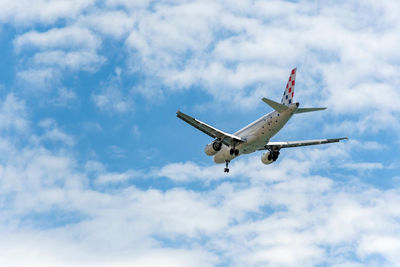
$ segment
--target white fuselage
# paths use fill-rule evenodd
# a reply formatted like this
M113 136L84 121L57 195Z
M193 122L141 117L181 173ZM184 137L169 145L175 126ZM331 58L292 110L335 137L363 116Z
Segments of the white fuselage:
M216 153L214 157L214 163L224 163L233 159L237 157L241 154L246 154L254 152L261 148L269 142L270 138L274 136L288 121L292 116L298 107L298 104L294 103L288 107L289 108L282 112L275 111L265 115L233 134L247 141L236 145L236 147L239 151L239 155L237 156L230 154L230 148L223 143L221 150Z

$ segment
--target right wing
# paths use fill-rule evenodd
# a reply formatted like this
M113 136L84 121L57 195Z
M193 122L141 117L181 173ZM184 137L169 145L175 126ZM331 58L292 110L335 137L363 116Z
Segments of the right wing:
M247 141L240 137L227 133L226 133L211 126L192 117L179 111L177 111L177 117L201 131L206 134L213 138L217 138L221 140L225 145L229 146L232 144L232 140L233 140L238 143L241 143Z

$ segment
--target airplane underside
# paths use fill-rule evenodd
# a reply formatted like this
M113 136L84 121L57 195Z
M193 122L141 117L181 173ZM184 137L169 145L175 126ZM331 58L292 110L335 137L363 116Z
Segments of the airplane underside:
M225 167L224 172L229 173L229 162L243 154L248 154L260 150L268 150L261 157L262 164L268 164L275 162L278 158L280 153L280 149L285 148L314 145L325 144L337 142L348 138L347 137L328 139L324 139L297 141L275 142L270 142L271 138L280 131L293 115L297 113L303 113L319 111L327 108L299 108L299 103L293 102L296 73L296 69L292 70L280 103L274 101L263 97L262 101L269 105L274 111L265 115L233 134L228 133L220 130L181 112L177 110L177 117L206 134L215 140L205 146L205 153L209 156L214 156L214 162L218 164L225 163Z

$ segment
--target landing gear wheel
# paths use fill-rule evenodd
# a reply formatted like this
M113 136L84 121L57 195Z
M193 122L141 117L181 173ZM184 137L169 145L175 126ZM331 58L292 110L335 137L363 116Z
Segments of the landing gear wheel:
M230 155L233 155L238 156L239 154L239 150L237 149L231 148L230 151Z
M228 160L226 160L226 166L224 170L225 173L229 173L229 170L228 165L230 161Z
M280 155L279 151L277 151L273 153L272 158L274 162L278 159L279 153Z

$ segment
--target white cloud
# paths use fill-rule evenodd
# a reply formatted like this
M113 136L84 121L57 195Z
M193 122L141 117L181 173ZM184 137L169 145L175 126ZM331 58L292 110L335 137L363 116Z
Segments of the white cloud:
M28 68L17 73L18 82L24 85L26 89L32 92L40 92L47 91L51 88L51 84L61 75L58 72L51 68Z
M23 253L30 245L21 247L20 244L34 244L34 255L41 255L40 261L52 265L55 259L62 265L96 265L101 262L124 265L159 264L162 258L173 266L184 265L193 260L204 266L222 263L234 266L344 264L355 260L368 264L368 257L377 253L390 265L399 260L395 251L400 239L396 218L400 215L398 204L400 193L394 190L382 190L355 182L340 184L329 178L311 175L312 169L321 162L321 155L333 164L336 157L322 150L313 157L297 160L289 156L274 165L262 166L257 157L239 160L232 164L232 172L240 174L227 177L211 187L205 186L204 190L194 191L181 186L165 190L146 188L141 189L129 184L123 184L118 188L90 187L89 176L102 183L127 181L132 173L109 173L101 162L90 162L82 169L77 166L75 160L64 154L56 154L41 148L26 148L16 158L1 162L0 174L1 180L2 203L8 201L7 207L2 207L2 230L8 233L0 243L2 248L7 245L3 259L16 262L16 266L21 266L25 262L15 259L10 250ZM226 177L219 165L215 167L201 166L193 164L169 165L161 169L161 174L177 181L192 181L189 173L182 173L182 167L191 167L192 174L204 179L212 179L212 175ZM40 242L37 227L41 227L40 215L45 221L49 213L59 212L81 214L71 222L60 222L61 226L49 226L40 231ZM386 243L388 250L369 245L369 240ZM13 221L14 232L10 230L5 221ZM52 121L43 121L43 127L52 125ZM35 258L28 253L26 257L36 263ZM291 166L309 166L302 170ZM37 217L28 217L34 211ZM16 238L20 242L9 242Z
M224 176L218 171L221 167L215 166L212 168L201 169L199 166L192 162L187 162L185 163L173 163L165 166L160 170L155 172L162 177L168 177L168 178L178 182L182 182L189 181L195 178L198 178L206 180L207 179L220 178Z
M96 0L35 0L22 0L18 1L6 0L0 0L0 20L4 23L13 23L22 25L49 24L53 23L60 19L67 19L76 17L84 10L92 5Z
M79 101L77 96L75 92L71 89L64 88L60 88L59 90L58 88L58 95L56 99L54 100L53 104L57 106L68 106L71 104L75 104Z
M353 169L362 171L371 170L382 169L385 167L379 162L362 162L360 163L350 163L344 164L344 167L351 169Z
M44 134L42 134L40 138L44 141L59 142L66 145L71 146L75 144L75 141L73 137L69 135L64 132L58 127L56 122L52 119L47 118L39 122L39 124L44 130Z
M119 113L124 113L129 111L133 109L133 104L130 100L123 96L121 92L116 88L107 88L98 94L94 94L93 93L92 98L97 107L102 110L107 111L113 111Z
M135 85L132 93L140 93L150 99L162 97L163 90L202 90L214 98L210 107L231 106L234 102L237 109L254 109L259 103L260 97L268 95L273 98L280 95L286 81L288 71L295 66L299 66L297 97L310 103L325 103L333 114L349 114L354 115L335 129L344 129L350 124L358 125L356 134L362 133L371 128L377 131L391 127L397 129L400 124L397 118L400 111L394 100L400 97L394 85L400 81L395 77L400 56L397 50L400 28L395 13L400 7L397 1L390 0L383 3L368 1L360 5L358 1L336 2L330 1L320 6L309 0L296 3L280 1L244 1L234 4L223 1L159 2L141 1L133 3L112 0L92 8L93 3L89 1L76 1L76 10L81 16L73 15L64 28L55 28L44 32L30 31L14 39L15 51L28 51L32 48L42 50L31 57L30 67L21 71L20 77L26 80L32 76L32 84L50 82L49 76L27 75L34 71L44 74L50 69L67 68L73 71L83 70L94 72L108 60L97 53L105 39L110 37L125 41L125 47L120 51L127 56L130 70L146 77L142 85ZM115 110L126 110L127 105L122 101L109 101L110 97L100 93L95 101L100 106L108 105ZM56 1L69 14L69 4ZM383 115L387 119L377 127L377 119ZM359 115L364 115L367 109L370 119L361 119ZM60 76L49 75L56 80Z
M396 262L399 259L398 252L400 249L400 241L398 238L390 236L391 235L386 236L378 235L366 235L361 241L360 247L357 252L363 257L374 253L384 255L392 262Z
M137 171L131 170L123 173L105 173L99 174L99 175L96 180L96 184L99 185L104 185L118 183L123 183L129 181L129 179L133 179L134 178L143 176L143 174Z
M137 14L137 25L125 43L131 52L131 68L133 72L146 72L149 80L158 79L160 84L164 84L164 89L154 86L142 91L149 95L154 90L159 94L164 90L181 90L194 87L199 88L213 96L213 108L235 104L235 108L244 109L253 109L259 102L260 97L267 95L271 97L280 96L287 78L289 70L298 65L299 74L296 92L298 99L307 99L305 104L321 102L328 106L333 114L355 114L349 119L348 124L358 124L362 134L367 129L374 128L376 132L389 127L398 128L398 106L394 100L400 98L395 86L398 82L396 74L399 58L396 44L399 40L400 25L393 12L400 9L398 1L386 1L384 5L369 1L360 5L358 1L338 2L330 1L320 6L311 1L292 3L281 1L243 1L239 4L227 3L223 1L205 2L181 2L174 5L163 2L157 3L151 10L133 9L129 11L133 14ZM374 120L361 120L359 114L366 115L366 111ZM390 118L376 127L377 119L383 116Z
M82 28L72 26L70 27L49 29L51 30L44 32L31 31L18 36L14 41L15 50L20 51L23 49L38 49L42 50L57 49L71 49L96 50L101 44L101 39L99 38L86 28Z
M119 78L118 71L116 71L116 76L112 77L105 85L100 88L99 92L92 93L92 99L95 104L100 110L105 111L110 111L122 114L123 113L132 112L134 109L134 103L132 97L124 93L122 84Z
M100 10L93 12L86 16L79 19L78 24L88 27L97 31L105 35L120 39L126 36L130 31L132 29L135 22L136 18L131 16L127 13L121 10L115 11Z
M113 8L124 7L130 9L135 9L148 7L151 3L151 0L142 0L134 1L116 0L106 0L105 3L108 6Z
M65 73L65 69L72 71L82 71L95 72L102 65L106 62L106 58L98 54L98 51L101 47L103 40L86 28L75 26L68 26L63 28L54 28L44 32L32 31L23 34L15 38L14 43L14 48L16 52L24 58L24 64L21 64L21 70L17 73L17 77L22 81L26 88L36 88L34 89L52 88Z
M81 51L69 52L67 53L63 51L51 51L47 52L36 53L33 58L33 63L38 66L51 66L63 68L68 68L72 70L82 70L92 72L96 71L100 65L104 64L106 61L105 57L99 55L94 51Z
M25 131L28 127L28 120L24 101L22 101L17 98L10 92L4 99L1 99L0 110L0 130L7 131L14 130L20 133Z

